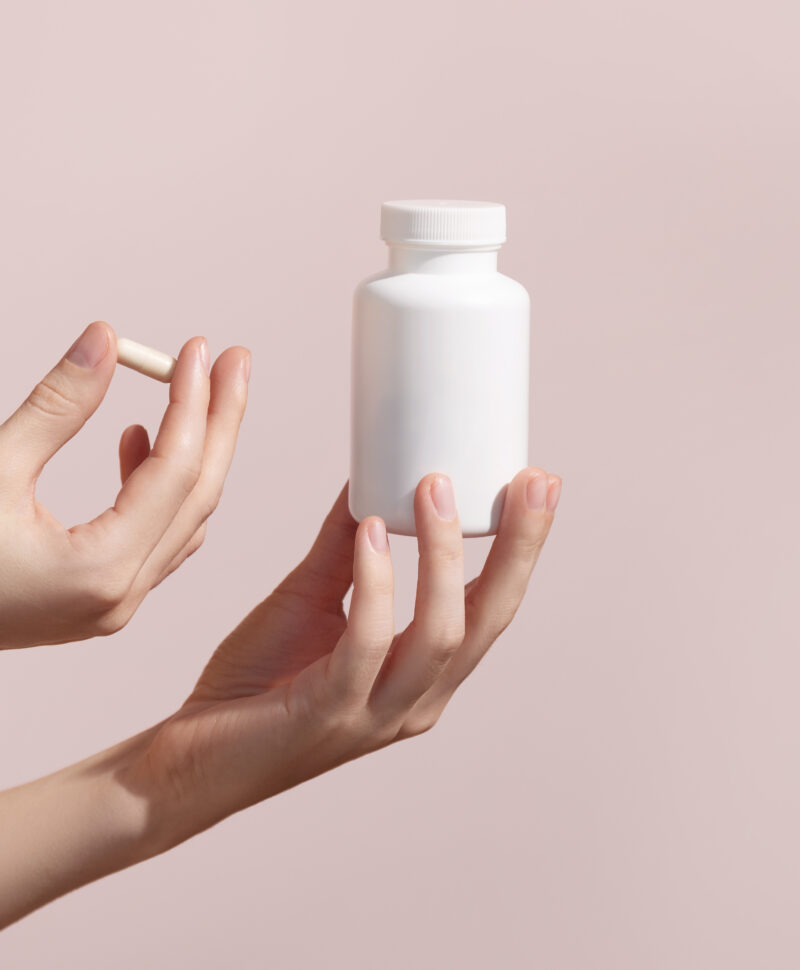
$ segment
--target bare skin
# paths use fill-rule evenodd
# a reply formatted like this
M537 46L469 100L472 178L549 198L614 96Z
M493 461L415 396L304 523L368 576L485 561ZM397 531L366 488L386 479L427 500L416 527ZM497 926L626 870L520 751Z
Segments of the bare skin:
M436 473L421 479L414 498L420 556L414 617L405 631L394 631L392 562L383 522L373 515L357 524L348 511L346 486L337 498L308 554L217 648L188 698L171 717L117 746L76 765L0 795L0 927L76 887L164 851L238 811L352 759L432 728L456 690L515 616L552 523L561 488L560 479L537 468L525 468L508 484L500 527L480 575L465 586L461 534L449 479ZM347 615L342 602L352 584L353 594ZM136 473L123 462L123 475Z
M112 506L89 522L66 529L35 497L36 482L47 461L77 432L102 402L116 366L116 334L106 322L91 323L60 362L36 386L19 408L0 427L0 649L66 642L113 633L125 625L148 593L202 544L206 520L217 505L232 457L246 401L250 354L244 347L230 347L211 365L206 339L194 337L183 346L169 390L169 403L151 450L146 430L136 424L125 431L119 444L124 483Z

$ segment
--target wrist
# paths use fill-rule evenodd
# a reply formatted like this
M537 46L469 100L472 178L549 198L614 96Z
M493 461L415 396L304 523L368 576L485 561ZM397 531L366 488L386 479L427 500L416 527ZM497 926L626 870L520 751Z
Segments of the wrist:
M143 860L159 851L152 806L146 797L126 785L126 767L147 744L147 731L106 751L47 776L0 793L0 857L4 861L0 871L0 927L9 924L50 901L78 887Z
M75 766L85 775L94 774L97 782L97 809L104 814L110 828L109 834L122 868L145 860L166 850L181 840L174 834L173 815L161 786L157 784L150 769L150 747L161 726L158 724Z

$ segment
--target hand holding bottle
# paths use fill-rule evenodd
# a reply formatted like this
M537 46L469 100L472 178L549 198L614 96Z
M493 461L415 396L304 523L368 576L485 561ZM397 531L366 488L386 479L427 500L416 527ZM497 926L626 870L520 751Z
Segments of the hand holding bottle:
M383 521L372 515L358 524L348 511L347 488L343 488L306 557L239 625L216 650L187 701L172 717L111 749L50 776L0 794L0 856L5 861L0 878L0 926L85 883L170 848L233 813L354 758L432 728L452 696L515 615L551 525L561 486L559 477L529 467L517 474L507 488L499 529L481 574L464 587L461 528L449 479L435 474L424 477L415 492L414 505L420 557L414 618L404 631L394 634L392 564ZM343 610L343 598L353 584L349 616Z
M514 617L552 521L560 489L560 479L530 467L517 475L507 489L500 529L480 576L464 587L462 536L451 483L444 475L427 475L416 488L414 508L419 550L418 583L413 621L400 634L393 631L393 566L383 521L372 515L357 525L347 509L346 487L341 493L308 555L217 649L188 700L174 717L162 724L128 772L129 786L152 801L167 845L187 837L238 810L351 759L433 727L456 689ZM345 615L341 601L353 582L349 615Z

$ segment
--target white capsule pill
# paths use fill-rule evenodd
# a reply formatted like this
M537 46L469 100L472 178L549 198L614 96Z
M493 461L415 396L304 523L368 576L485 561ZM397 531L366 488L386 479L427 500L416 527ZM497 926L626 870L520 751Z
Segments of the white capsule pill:
M147 376L166 383L170 382L177 362L175 358L165 353L138 343L126 338L117 338L117 362Z

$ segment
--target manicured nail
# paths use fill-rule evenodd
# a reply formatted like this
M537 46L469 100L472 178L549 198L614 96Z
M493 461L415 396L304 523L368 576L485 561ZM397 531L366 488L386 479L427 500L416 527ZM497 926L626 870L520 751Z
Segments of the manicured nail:
M534 510L542 510L545 506L548 487L548 481L546 476L542 474L536 474L529 479L526 488L526 498L529 509Z
M249 382L251 369L251 355L248 351L242 362L242 372L245 382Z
M431 495L435 509L440 517L445 520L452 520L456 514L455 500L452 483L448 476L438 475L431 486Z
M383 553L387 551L388 547L388 542L385 525L381 519L374 519L370 521L367 531L370 543L374 550L379 553Z
M65 356L67 360L83 368L90 369L98 365L108 352L109 344L108 330L101 322L94 322L88 326L70 348Z
M204 337L201 341L199 349L199 356L206 374L209 374L210 370L210 354L208 344Z
M548 512L553 513L557 507L561 493L562 483L561 479L557 477L553 477L549 484L546 506Z

